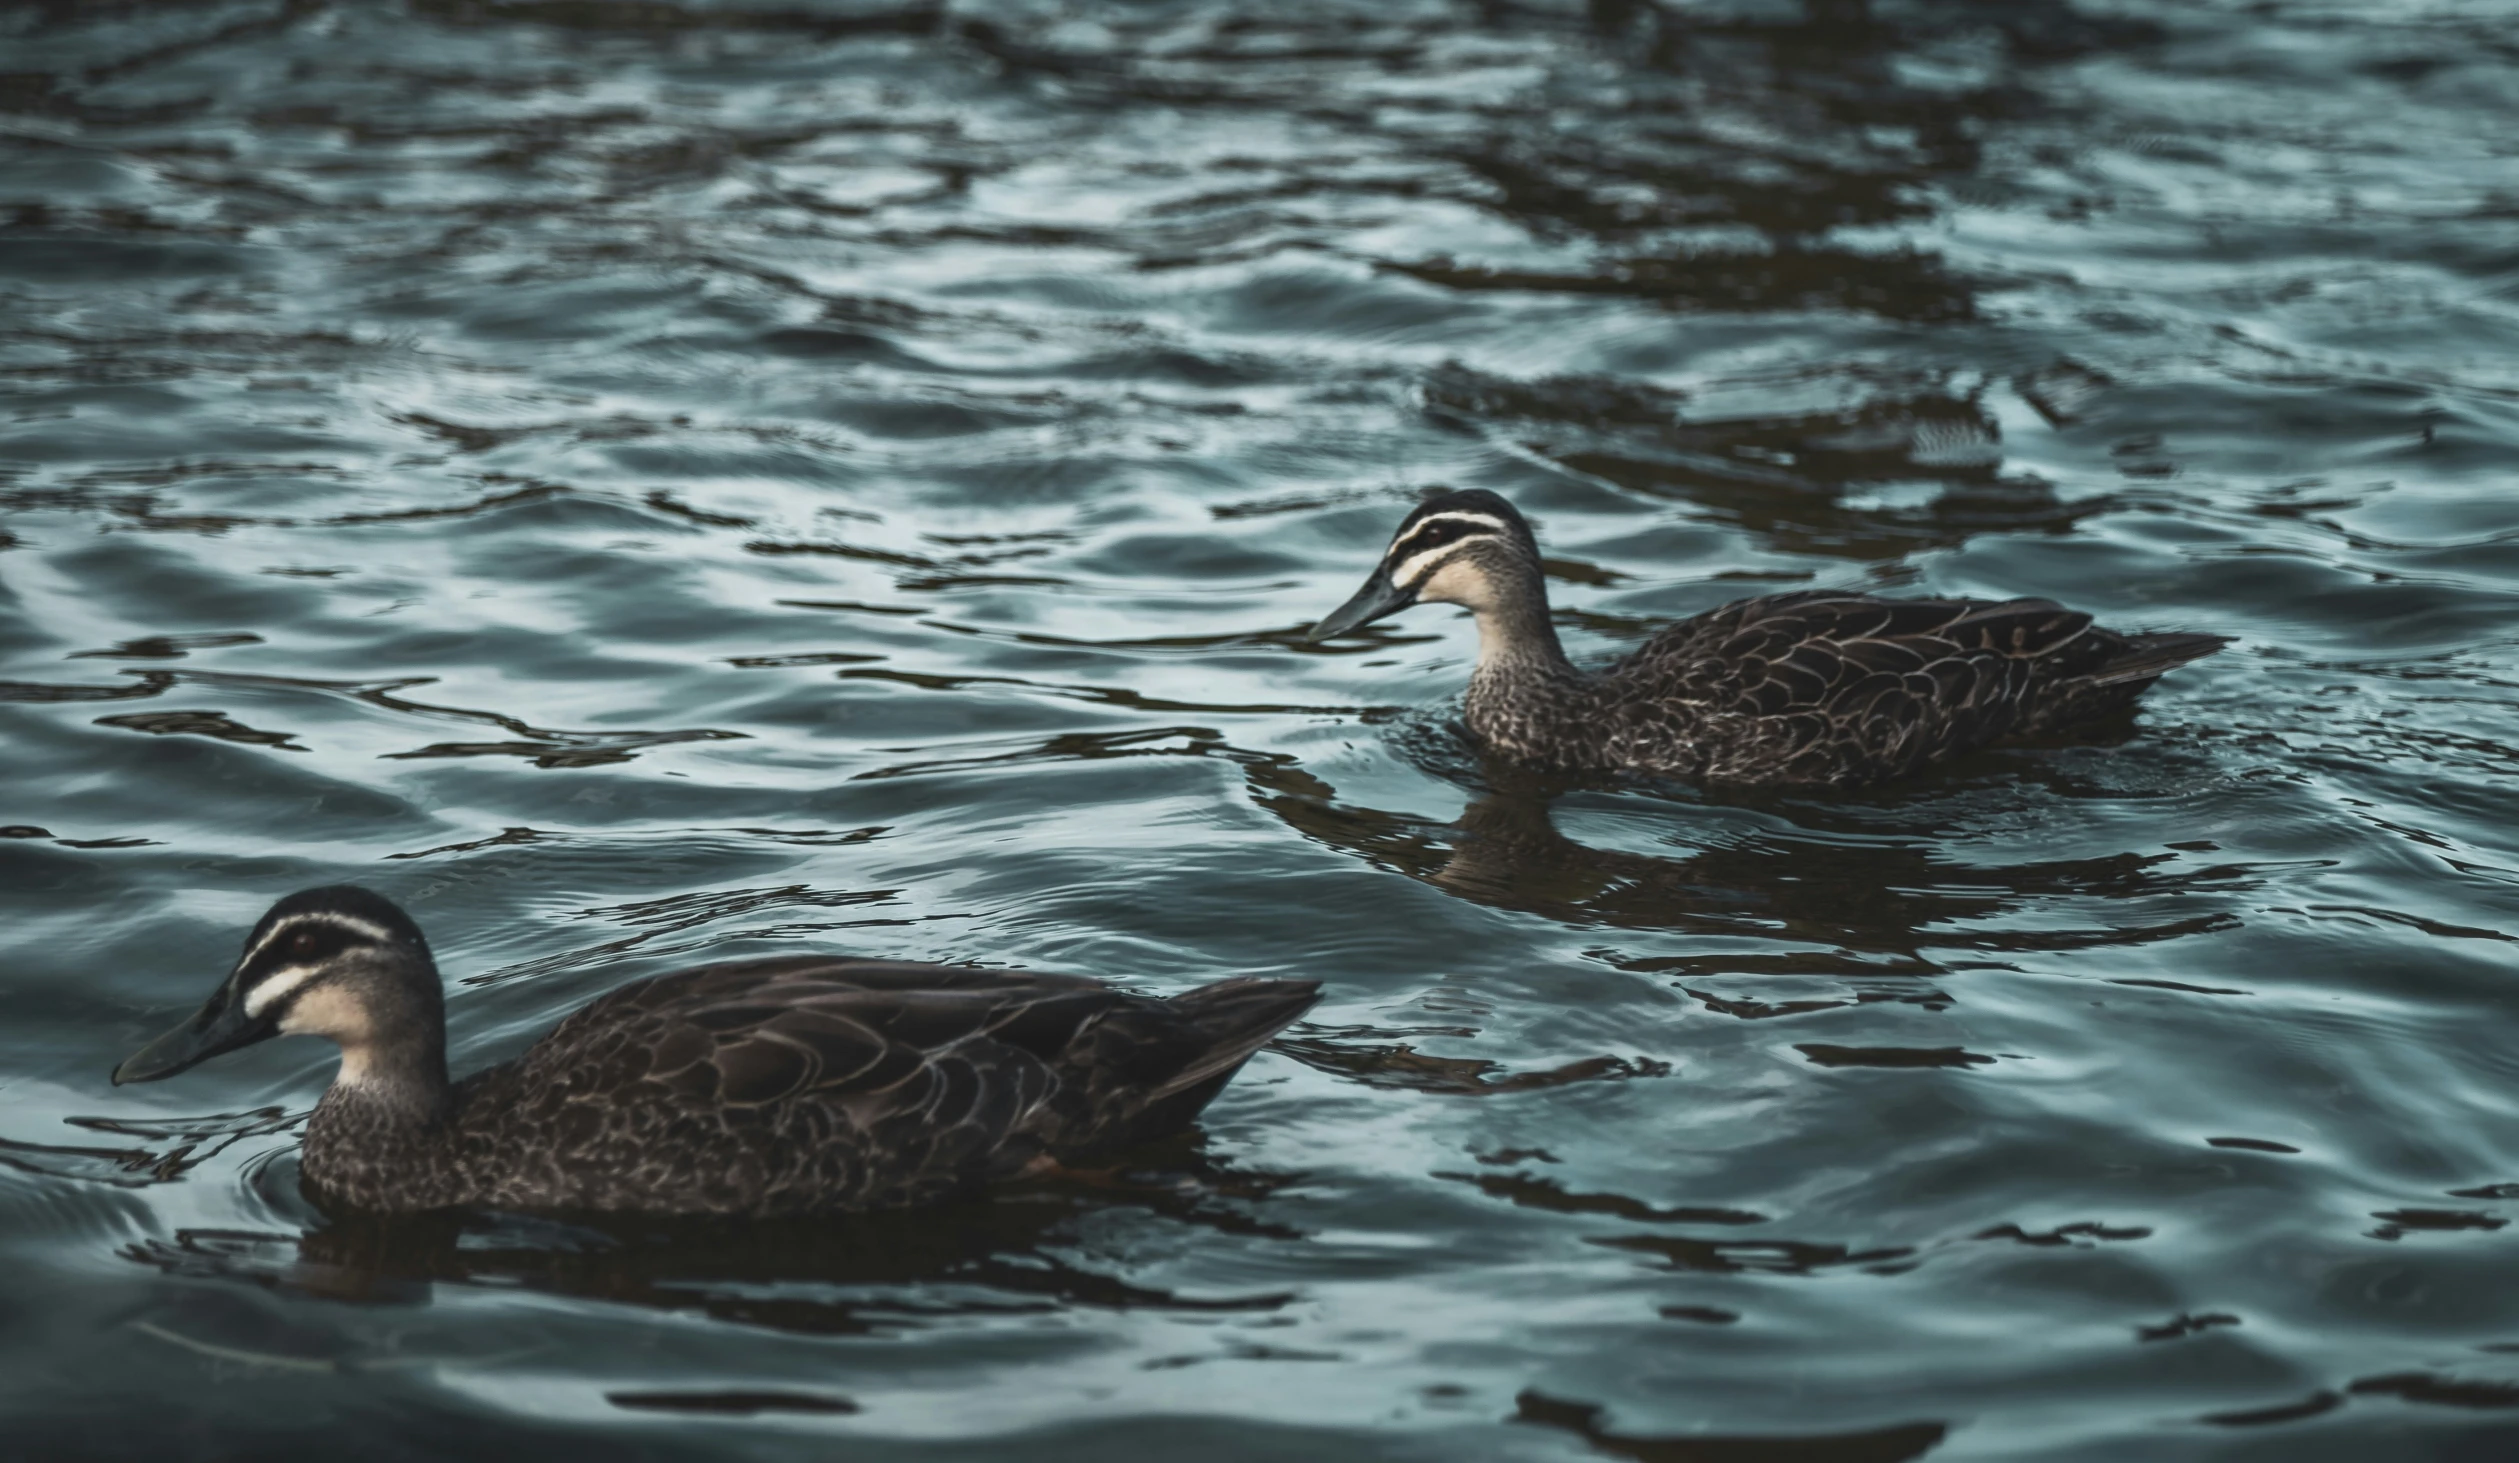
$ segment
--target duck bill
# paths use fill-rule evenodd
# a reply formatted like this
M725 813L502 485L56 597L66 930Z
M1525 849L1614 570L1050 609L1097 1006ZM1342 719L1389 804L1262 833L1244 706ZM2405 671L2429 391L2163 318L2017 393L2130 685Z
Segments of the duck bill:
M1342 634L1409 607L1417 601L1415 591L1394 584L1385 568L1378 567L1365 584L1351 599L1312 628L1306 639L1316 642Z
M174 1075L212 1057L264 1040L276 1034L275 1024L247 1014L242 1000L236 998L232 982L223 986L189 1021L157 1038L120 1064L111 1075L114 1085L159 1080Z

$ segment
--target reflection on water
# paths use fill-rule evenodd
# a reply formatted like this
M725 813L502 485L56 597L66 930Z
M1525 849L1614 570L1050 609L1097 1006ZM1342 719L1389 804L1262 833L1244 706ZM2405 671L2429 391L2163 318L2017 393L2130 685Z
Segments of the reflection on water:
M2510 1453L2519 1365L2519 1064L2505 1035L2516 890L2519 328L2508 282L2519 69L2502 6L1902 0L720 3L716 0L32 3L0 21L0 1224L0 1420L35 1454L372 1451L878 1458L2486 1458ZM1329 998L1209 1110L1199 1139L1109 1174L920 1216L730 1231L499 1214L385 1223L310 1207L290 1156L325 1058L272 1042L169 1094L107 1087L112 1063L191 1001L276 894L352 877L408 903L446 963L457 1068L498 1060L618 981L705 959L814 949L1087 971L1160 993L1234 974L1323 977ZM1829 799L1544 778L1481 761L1452 728L1468 627L1430 615L1315 647L1300 632L1355 582L1402 502L1436 483L1504 492L1540 523L1568 647L1595 660L1725 599L1798 586L2061 599L2122 625L2218 631L2237 643L2114 726Z
M1930 824L1904 818L1893 800L1886 819L1833 816L1825 806L1760 795L1753 800L1789 809L1787 820L1751 836L1688 847L1685 825L1658 840L1687 850L1667 856L1588 846L1558 832L1551 807L1580 785L1574 779L1525 771L1482 758L1475 774L1481 781L1457 820L1445 825L1343 802L1323 779L1291 763L1249 762L1256 800L1303 834L1478 903L1571 924L1756 936L1830 949L1826 961L1771 964L1765 968L1925 976L1950 968L1921 954L1927 945L1990 956L2165 941L2233 926L2227 912L2177 913L2259 887L2263 877L2243 864L2183 861L2175 851L1968 868L1948 861ZM2002 918L2010 912L2085 906L2105 922L2088 928L2020 928ZM1776 1007L1706 998L1710 1009L1749 1018L1819 1009L1806 1003ZM1637 962L1630 969L1693 971L1701 965ZM1943 1000L1928 989L1900 999ZM1671 808L1675 825L1686 815L1685 803ZM1478 756L1455 742L1452 756ZM1743 968L1735 956L1719 967Z
M1536 1391L1526 1391L1517 1398L1513 1421L1567 1430L1583 1438L1597 1454L1649 1463L1831 1463L1898 1463L1930 1453L1947 1435L1950 1429L1942 1423L1919 1423L1855 1433L1741 1436L1641 1436L1616 1432L1602 1426L1600 1405L1567 1401Z
M1015 1188L991 1199L916 1213L882 1213L829 1221L726 1222L644 1217L337 1213L299 1234L188 1228L126 1247L124 1258L179 1276L247 1280L336 1301L425 1303L434 1285L471 1285L704 1315L717 1320L809 1335L876 1335L960 1316L1051 1315L1072 1307L1266 1313L1292 1303L1288 1292L1197 1297L1134 1284L1068 1258L1079 1217L1120 1202L1180 1224L1290 1241L1302 1234L1251 1214L1249 1204L1296 1180L1220 1167L1184 1139L1136 1157L1168 1159L1165 1169L1119 1171Z
M1618 382L1576 378L1529 382L1477 381L1455 369L1425 387L1435 419L1507 440L1573 473L1643 496L1675 499L1777 550L1864 562L1955 546L1984 533L2061 533L2115 505L2107 496L2060 498L2051 481L2002 473L2001 427L1984 396L1995 383L1977 380L1966 397L1938 391L1876 395L1844 410L1779 418L1737 417L1691 423L1678 394L1642 392ZM2072 362L2058 362L2043 383L2016 383L2022 399L2059 424L2070 419L2051 403L2059 382L2090 380ZM1847 500L1865 488L1933 484L1929 499L1895 506ZM1584 627L1622 638L1650 633L1652 624L1590 615Z

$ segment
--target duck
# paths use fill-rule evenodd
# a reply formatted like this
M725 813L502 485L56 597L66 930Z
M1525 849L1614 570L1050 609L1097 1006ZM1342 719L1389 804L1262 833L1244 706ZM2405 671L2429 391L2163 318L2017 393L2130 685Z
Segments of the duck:
M441 976L423 932L393 900L363 887L336 884L283 897L254 925L232 970L198 1011L117 1066L114 1084L165 1080L206 1060L281 1035L320 1035L339 1046L340 1066L305 1127L300 1173L316 1197L356 1211L404 1212L464 1208L690 1215L791 1216L902 1208L969 1194L997 1182L1058 1172L1062 1160L1118 1151L1182 1131L1263 1045L1319 999L1318 980L1234 977L1161 999L1122 991L1091 977L809 954L716 963L628 982L574 1011L518 1057L450 1082Z
M1896 778L2009 738L2059 733L2130 708L2161 674L2220 649L2229 637L2192 632L2122 633L2048 599L1899 598L1845 590L1807 590L1737 600L1667 626L1616 663L1588 672L1569 662L1553 626L1537 539L1521 512L1495 492L1475 488L1430 495L1404 517L1362 589L1308 632L1311 642L1327 641L1424 602L1460 605L1474 614L1480 643L1463 714L1473 738L1510 761L1566 771L1623 771L1740 788L1846 789Z

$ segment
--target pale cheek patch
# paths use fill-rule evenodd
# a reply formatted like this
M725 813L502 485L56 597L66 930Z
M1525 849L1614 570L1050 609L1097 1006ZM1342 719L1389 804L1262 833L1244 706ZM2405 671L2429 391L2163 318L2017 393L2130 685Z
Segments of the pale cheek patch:
M358 1001L337 985L310 990L295 1002L280 1018L279 1029L286 1034L312 1034L330 1037L346 1047L365 1043L371 1034L366 1012Z
M312 967L300 967L279 972L261 982L246 994L244 1003L247 1016L259 1017L274 1004L294 992L318 974L318 970Z
M1456 560L1438 566L1418 588L1418 597L1421 601L1459 604L1476 610L1485 608L1490 599L1488 583L1484 574L1465 560Z

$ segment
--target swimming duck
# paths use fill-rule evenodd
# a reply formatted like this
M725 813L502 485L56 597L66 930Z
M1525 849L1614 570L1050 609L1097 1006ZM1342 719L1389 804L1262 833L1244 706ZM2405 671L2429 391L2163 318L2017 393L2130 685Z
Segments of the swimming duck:
M1480 645L1464 713L1471 733L1513 760L1569 769L1627 769L1737 786L1848 787L1898 776L2013 735L2049 733L2129 707L2163 672L2217 650L2228 637L2190 633L2121 634L2048 600L1891 599L1852 591L1802 591L1736 601L1671 625L1614 665L1590 674L1568 662L1553 627L1533 531L1506 499L1482 489L1433 495L1405 516L1364 588L1310 632L1317 642L1424 602L1456 603L1475 613Z
M283 898L255 925L233 970L197 1014L119 1065L115 1084L168 1078L208 1058L282 1034L321 1034L340 1045L342 1065L307 1126L302 1174L320 1194L355 1208L395 1212L456 1206L778 1216L924 1203L1053 1166L1059 1157L1120 1148L1183 1129L1263 1043L1316 1002L1317 981L1234 978L1163 999L1127 994L1090 978L811 955L721 963L631 982L580 1008L519 1057L450 1083L440 976L422 931L393 901L360 887L332 885Z

